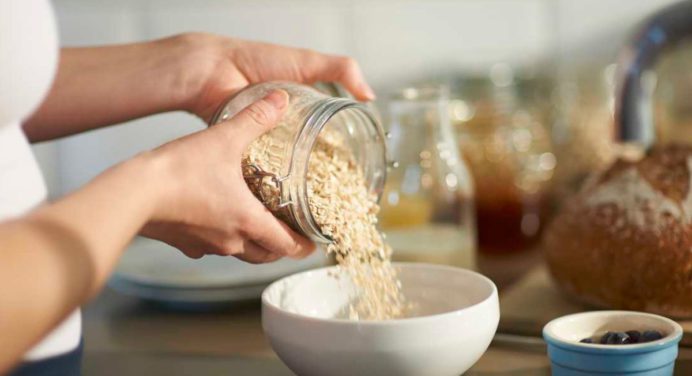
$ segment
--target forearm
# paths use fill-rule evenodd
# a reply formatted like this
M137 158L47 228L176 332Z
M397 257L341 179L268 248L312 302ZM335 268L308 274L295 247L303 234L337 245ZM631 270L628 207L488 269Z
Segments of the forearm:
M143 225L154 209L156 195L161 195L158 189L152 164L140 157L111 169L77 192L55 203L41 207L23 218L0 224L0 324L0 374L4 373L25 352L53 327L100 289L110 273L122 251Z
M192 87L197 85L196 77L186 76L186 70L179 67L178 62L183 54L184 40L174 37L156 41L100 47L74 48L65 48L61 50L59 68L53 85L46 99L36 113L25 122L25 130L30 140L34 142L57 138L156 113L186 108Z

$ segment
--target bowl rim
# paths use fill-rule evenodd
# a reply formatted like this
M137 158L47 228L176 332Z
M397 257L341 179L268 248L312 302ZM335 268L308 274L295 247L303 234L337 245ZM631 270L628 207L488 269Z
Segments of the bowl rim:
M678 323L666 317L654 314L638 311L616 310L599 310L576 313L563 316L553 319L544 326L542 332L544 338L548 344L572 351L590 353L598 352L601 353L626 353L655 351L661 349L677 344L681 339L683 334L683 329ZM585 318L593 316L614 316L617 315L626 315L636 317L645 317L654 319L663 322L673 329L661 339L649 342L637 344L616 345L610 344L583 343L575 341L569 341L561 338L554 332L554 327L562 321L570 319L581 318Z
M334 269L338 266L330 266L312 269L292 274L275 281L265 288L261 295L262 307L292 318L324 324L345 325L376 326L405 325L421 324L429 322L453 317L458 315L462 312L478 309L494 300L498 301L498 321L499 319L499 310L498 291L496 286L492 280L485 276L479 273L468 269L446 265L425 263L409 262L393 262L392 265L396 267L422 267L466 273L480 279L488 284L491 288L490 294L479 302L463 308L441 313L430 315L387 320L358 320L314 317L288 311L279 307L275 304L269 302L268 293L273 287L287 279L301 275L320 272L330 269Z

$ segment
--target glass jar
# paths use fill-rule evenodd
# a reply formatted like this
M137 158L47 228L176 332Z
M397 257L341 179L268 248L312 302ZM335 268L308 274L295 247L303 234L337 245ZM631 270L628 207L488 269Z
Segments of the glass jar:
M511 67L504 64L497 64L492 67L488 77L469 79L470 86L451 101L450 112L461 151L470 168L476 187L476 212L479 248L480 252L488 254L509 253L530 250L535 246L550 211L550 183L556 163L549 134L546 129L544 111L530 100L529 90L525 88L523 94Z
M253 194L274 214L295 230L319 243L328 243L332 240L322 233L308 205L310 193L308 189L307 178L309 173L308 163L314 144L319 137L338 138L351 153L364 175L368 190L375 199L379 199L386 179L387 162L384 132L375 114L368 106L353 99L337 84L319 84L314 87L288 82L269 82L251 86L238 93L222 106L212 119L210 125L216 124L232 117L250 104L262 98L272 90L279 89L286 91L289 96L289 105L276 127L260 137L250 145L243 159L243 175Z
M391 157L397 162L397 166L390 170L381 205L379 224L393 250L393 260L447 264L468 268L475 268L476 232L474 216L474 191L471 177L457 149L448 114L448 94L444 87L420 87L406 89L392 98L389 104L390 121L388 147Z
M614 84L615 64L594 64L587 66L580 66L562 72L559 83L556 87L554 99L558 115L552 131L552 137L558 162L553 180L555 208L559 208L565 200L577 193L588 176L595 172L607 168L615 159L618 153L618 144L614 142L615 132L613 114L615 88Z

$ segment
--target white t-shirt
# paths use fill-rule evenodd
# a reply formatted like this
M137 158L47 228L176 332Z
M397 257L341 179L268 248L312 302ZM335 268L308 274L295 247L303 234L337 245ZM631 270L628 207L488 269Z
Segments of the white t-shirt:
M23 215L43 202L46 198L46 187L39 169L26 138L20 126L20 119L25 119L36 109L50 86L57 65L57 34L53 12L47 0L0 0L0 222ZM81 320L79 310L77 310L25 355L25 360L33 361L67 353L78 347L81 335Z

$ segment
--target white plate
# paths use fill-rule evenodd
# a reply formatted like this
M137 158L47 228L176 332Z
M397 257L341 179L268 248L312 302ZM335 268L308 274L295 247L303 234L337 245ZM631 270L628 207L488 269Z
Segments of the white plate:
M284 259L271 263L260 265L254 265L246 263L233 257L225 257L210 255L196 260L188 258L179 251L163 243L143 238L138 238L125 253L115 270L113 280L120 281L126 281L141 287L184 289L208 289L267 284L279 278L300 271L326 265L327 259L322 249L317 249L314 254L303 260Z
M160 303L194 305L216 304L243 301L257 298L268 284L264 283L256 285L239 286L211 288L186 288L184 289L142 285L131 281L114 276L109 282L109 287L121 293Z

